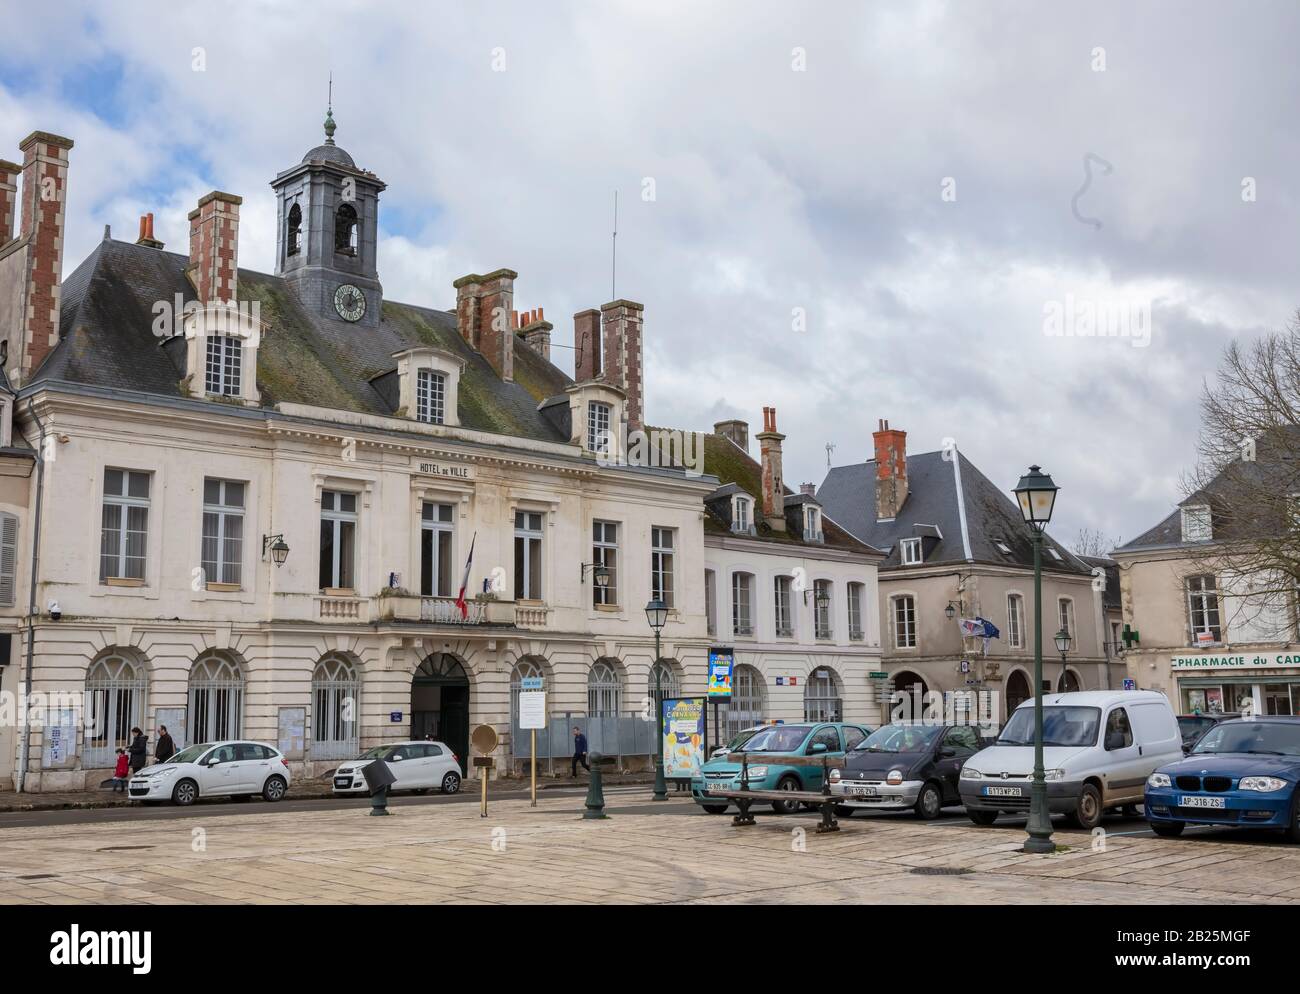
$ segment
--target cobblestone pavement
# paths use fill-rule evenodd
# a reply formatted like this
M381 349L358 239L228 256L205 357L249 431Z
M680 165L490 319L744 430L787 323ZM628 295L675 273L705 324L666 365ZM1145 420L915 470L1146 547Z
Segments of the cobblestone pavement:
M682 798L655 805L636 787L609 790L607 821L582 821L580 797L541 796L536 809L515 794L492 802L488 819L480 818L477 804L412 805L387 818L370 818L365 807L337 811L231 816L214 807L211 817L119 823L6 828L0 822L0 903L462 903L1069 903L1095 904L1300 902L1300 847L1225 833L1174 840L1110 835L1102 852L1087 833L1059 831L1056 841L1071 848L1052 856L1026 856L1015 851L1024 837L1022 828L980 828L955 820L929 824L903 818L856 818L842 822L842 832L817 835L815 815L760 818L756 827L736 828L729 817L709 816Z

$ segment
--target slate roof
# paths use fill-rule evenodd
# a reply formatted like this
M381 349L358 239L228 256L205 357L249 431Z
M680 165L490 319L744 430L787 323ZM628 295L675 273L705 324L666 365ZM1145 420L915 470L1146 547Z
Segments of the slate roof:
M805 541L802 536L803 505L809 501L791 501L790 496L799 496L784 486L787 528L784 532L773 529L762 518L762 465L729 439L715 433L704 433L704 473L716 476L722 486L706 498L705 534L730 535L729 500L718 500L742 490L754 498L757 520L754 538L775 543L804 545L812 548L825 547L878 556L882 551L855 537L824 513L822 523L824 541L820 543Z
M259 347L257 378L263 408L286 402L385 416L394 414L396 393L386 387L382 377L398 368L392 354L413 346L436 346L465 360L458 391L458 413L461 427L512 436L567 443L566 418L546 417L537 408L573 384L571 378L515 337L514 382L502 382L487 360L459 337L454 313L384 300L379 328L362 328L310 315L284 280L276 276L239 269L239 298L260 303L262 320L268 327ZM157 301L196 300L195 290L185 274L188 256L110 239L102 241L62 284L61 340L31 382L58 381L175 397L189 396L182 388L184 351L177 339L167 346L153 331Z
M927 548L924 564L973 562L1032 568L1033 546L1020 512L1010 496L994 484L959 451L954 462L939 451L906 456L909 494L894 521L877 522L875 512L876 461L831 468L817 493L827 515L859 539L889 553L881 568L901 567L899 539L934 534L926 526L934 526L943 536ZM1047 535L1043 560L1044 570L1089 574L1088 566ZM1003 542L1011 551L1003 554L996 543ZM1048 551L1054 548L1060 556L1059 560ZM962 488L958 496L958 474Z

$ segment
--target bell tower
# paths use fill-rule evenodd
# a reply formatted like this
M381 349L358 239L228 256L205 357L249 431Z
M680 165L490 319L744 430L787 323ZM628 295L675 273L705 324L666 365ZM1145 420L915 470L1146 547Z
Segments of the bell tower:
M363 327L378 327L383 296L376 265L378 198L386 186L375 174L358 168L351 156L334 142L336 127L330 106L324 124L325 142L307 152L299 164L278 174L271 184L277 195L277 249L275 270L294 290L305 307L318 317Z

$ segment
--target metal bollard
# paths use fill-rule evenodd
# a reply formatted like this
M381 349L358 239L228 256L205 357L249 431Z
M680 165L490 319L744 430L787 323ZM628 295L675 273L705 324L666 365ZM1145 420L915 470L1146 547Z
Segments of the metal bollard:
M370 813L371 816L386 816L391 814L387 808L387 804L388 786L384 786L371 795L371 803L372 809Z
M588 794L585 803L584 820L606 819L608 817L603 813L605 805L603 794L603 779L601 767L605 758L599 754L592 753L590 759L590 778Z

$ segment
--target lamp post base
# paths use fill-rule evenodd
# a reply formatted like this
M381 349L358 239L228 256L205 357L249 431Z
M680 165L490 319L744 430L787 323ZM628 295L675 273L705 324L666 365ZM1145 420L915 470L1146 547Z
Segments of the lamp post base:
M655 801L667 801L668 799L663 769L662 760L656 761L654 786L652 800Z
M1028 854L1050 854L1056 851L1055 843L1051 841L1050 837L1045 839L1040 837L1030 836L1026 839L1021 851Z
M1028 836L1022 849L1024 853L1043 854L1055 852L1056 846L1052 839L1052 832L1047 800L1046 783L1039 779L1040 771L1036 771L1035 781L1031 785L1031 804L1027 827Z

